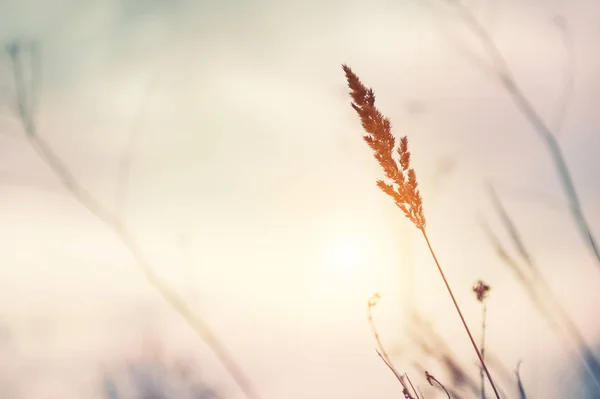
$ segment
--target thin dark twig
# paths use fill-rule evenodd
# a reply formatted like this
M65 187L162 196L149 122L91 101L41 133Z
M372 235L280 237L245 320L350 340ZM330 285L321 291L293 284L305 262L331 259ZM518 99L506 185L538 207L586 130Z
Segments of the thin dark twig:
M404 393L406 399L415 399L410 393L410 392L406 383L404 380L403 376L400 375L395 369L384 357L380 352L376 349L377 354L386 365L393 373L396 377L402 386L403 388L403 395Z
M426 378L430 384L431 385L433 386L433 382L435 382L446 394L448 398L448 399L452 399L450 394L449 392L444 385L431 374L427 371L425 371Z
M404 376L408 381L417 399L421 399L411 380L405 372Z
M447 388L446 389L451 399L463 399L463 398L460 393L455 390L451 387ZM424 375L425 374L427 380L428 371L424 368L422 364L417 361L412 362L414 363L415 369L416 367L420 373L421 371ZM419 389L419 390L424 399L425 397L422 393L421 389ZM430 381L427 382L431 385L432 385Z

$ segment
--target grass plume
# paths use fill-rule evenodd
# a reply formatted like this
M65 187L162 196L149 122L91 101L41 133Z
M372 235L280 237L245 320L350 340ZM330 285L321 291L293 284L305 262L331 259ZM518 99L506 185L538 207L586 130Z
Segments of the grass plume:
M376 159L384 171L387 181L378 180L377 185L382 191L393 199L396 205L404 214L421 232L464 327L467 334L483 368L497 399L501 398L479 349L466 322L443 270L439 262L426 232L426 222L423 209L423 201L419 190L415 172L410 166L410 153L408 149L408 140L405 135L397 141L391 130L391 122L375 107L375 95L373 90L365 86L354 72L346 65L342 65L353 102L352 107L360 118L363 128L366 134L362 137L373 151Z

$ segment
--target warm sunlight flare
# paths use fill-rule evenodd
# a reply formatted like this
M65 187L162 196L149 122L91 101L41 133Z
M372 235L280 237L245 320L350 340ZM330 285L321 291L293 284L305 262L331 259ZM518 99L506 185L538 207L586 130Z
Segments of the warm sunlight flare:
M364 244L356 237L338 237L333 239L329 245L329 264L335 273L336 274L344 275L353 274L363 265L366 259L366 249Z

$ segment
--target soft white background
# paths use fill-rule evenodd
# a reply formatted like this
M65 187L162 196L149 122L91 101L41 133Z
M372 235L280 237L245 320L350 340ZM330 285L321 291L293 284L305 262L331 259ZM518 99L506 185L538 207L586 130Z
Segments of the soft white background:
M512 368L521 358L523 379L532 398L551 398L569 353L561 348L478 229L477 216L485 215L498 227L485 190L485 181L493 181L545 274L589 340L598 342L599 270L571 222L550 160L541 142L501 88L466 61L439 32L439 21L410 1L208 1L162 0L18 1L0 0L0 38L31 37L41 41L43 52L43 87L38 115L39 132L65 160L80 181L108 206L113 207L117 165L132 129L139 125L125 217L158 271L187 297L221 336L266 399L400 397L400 387L376 355L365 312L367 298L376 290L383 294L376 316L385 342L392 346L406 343L402 335L402 304L410 294L425 314L436 319L445 338L472 363L472 351L424 245L412 227L374 185L381 172L361 138L360 124L350 106L341 65L346 62L376 92L381 110L391 118L396 133L409 135L413 160L423 192L432 241L472 325L479 325L479 309L469 288L480 277L494 286L489 303L488 344ZM146 284L129 255L112 234L69 196L27 144L11 111L12 84L7 56L0 59L0 320L5 327L2 378L12 381L22 398L92 398L101 365L143 350L144 336L153 336L173 352L200 359L203 374L233 399L241 395L207 348ZM600 236L600 116L597 111L600 89L597 39L600 34L600 4L591 0L555 1L497 1L469 2L488 23L523 87L544 117L551 118L564 81L565 51L551 18L558 13L567 18L575 43L577 73L574 98L560 140L590 222ZM331 255L340 242L359 247L361 265L346 269L336 265ZM459 24L447 27L476 52L477 44ZM455 164L452 173L439 178L439 163L448 158ZM425 105L424 113L409 113L414 101ZM409 367L411 358L398 357L398 369ZM407 277L408 261L413 262L412 281ZM422 375L412 379L426 385Z

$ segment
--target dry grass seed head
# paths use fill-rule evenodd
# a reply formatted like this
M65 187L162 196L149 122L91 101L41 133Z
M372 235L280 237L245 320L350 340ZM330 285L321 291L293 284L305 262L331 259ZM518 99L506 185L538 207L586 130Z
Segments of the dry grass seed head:
M408 138L404 136L397 140L392 133L390 120L382 115L375 105L375 95L372 89L366 87L347 65L343 66L351 96L353 101L351 105L360 118L363 128L366 133L363 138L373 151L376 159L385 173L386 180L378 180L377 185L384 193L390 196L408 219L419 229L424 229L426 223L423 211L421 194L419 190L415 172L410 166L410 159L411 155L408 149Z
M476 284L474 285L472 289L475 294L478 301L482 302L486 299L488 294L490 290L491 289L489 285L485 284L482 280L478 280Z

